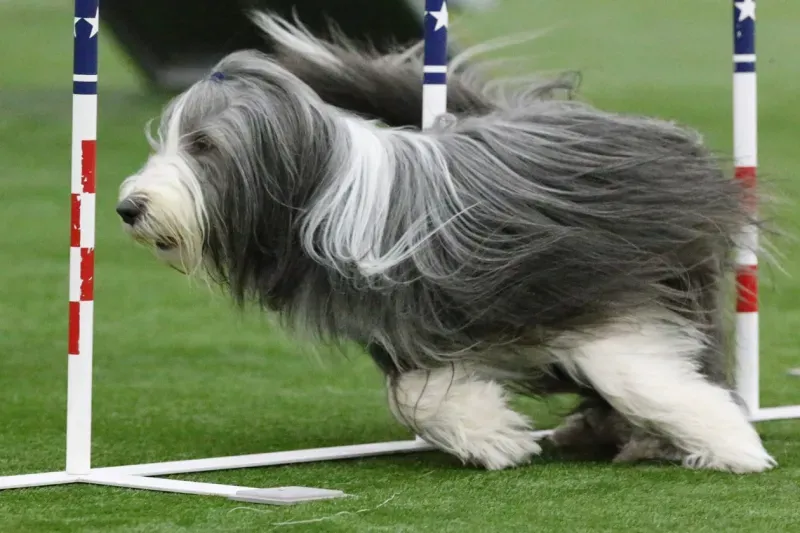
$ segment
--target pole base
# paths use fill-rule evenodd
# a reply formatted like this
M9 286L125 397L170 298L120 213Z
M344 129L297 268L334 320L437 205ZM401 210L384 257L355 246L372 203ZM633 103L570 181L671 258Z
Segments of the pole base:
M135 489L209 496L220 496L237 501L276 505L286 505L348 496L343 491L309 487L291 487L257 488L169 479L154 477L175 474L182 474L349 459L372 457L401 453L433 451L434 447L419 437L412 440L353 445L214 458L96 468L86 475L71 475L64 472L38 473L0 477L0 490L28 488L77 483L84 483ZM751 418L754 422L772 420L800 418L800 405L765 408L760 409ZM552 430L532 432L539 438L548 436Z
M756 411L755 414L750 417L753 422L780 420L800 418L800 405L795 405L791 406L785 406L761 408Z
M219 496L242 502L283 505L347 496L343 491L309 487L256 488L150 477L157 476L305 463L371 457L393 454L432 451L436 449L424 440L418 438L413 440L376 443L213 458L98 468L93 469L86 475L75 476L62 472L40 473L0 477L0 490L38 487L74 483L84 483L117 487L208 496ZM538 436L545 437L550 431L533 432Z

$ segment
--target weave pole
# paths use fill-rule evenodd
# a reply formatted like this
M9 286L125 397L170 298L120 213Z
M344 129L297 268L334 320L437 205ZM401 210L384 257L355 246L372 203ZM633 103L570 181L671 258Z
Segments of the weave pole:
M98 55L99 0L75 0L74 27L72 146L71 157L71 211L69 289L67 424L66 433L66 473L72 475L85 475L90 473L91 461L92 380L94 297L95 199Z
M755 32L755 11L756 5L754 0L733 0L733 153L735 161L735 176L743 185L747 193L752 192L756 184L757 154L757 94ZM736 371L737 390L751 415L759 411L759 325L758 302L758 261L756 253L758 245L758 234L755 226L748 226L743 231L736 255L737 270ZM756 209L755 195L746 194L747 207L754 213Z
M424 53L422 111L422 128L427 129L431 127L437 117L447 112L447 48L449 19L446 0L426 0L425 6L424 29Z
M447 53L449 17L446 0L425 0L425 6L423 38L424 44L422 102L422 129L426 130L432 127L437 117L447 112ZM424 439L417 435L414 440L418 443L425 443Z

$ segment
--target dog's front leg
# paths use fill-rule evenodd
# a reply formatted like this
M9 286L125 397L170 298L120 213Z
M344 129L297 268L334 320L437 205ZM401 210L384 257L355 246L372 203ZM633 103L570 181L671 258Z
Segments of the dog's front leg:
M394 417L434 446L459 458L464 462L476 464L491 470L502 469L528 463L533 456L541 453L541 447L531 433L531 423L527 418L508 407L508 394L501 384L481 376L479 372L464 365L455 365L427 371L415 370L388 377L389 404Z

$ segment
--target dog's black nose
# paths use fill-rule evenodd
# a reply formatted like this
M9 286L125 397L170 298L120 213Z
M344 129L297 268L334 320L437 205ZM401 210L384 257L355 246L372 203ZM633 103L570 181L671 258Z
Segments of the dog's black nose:
M133 225L141 215L143 211L142 204L136 202L130 199L126 199L117 204L116 211L126 224Z

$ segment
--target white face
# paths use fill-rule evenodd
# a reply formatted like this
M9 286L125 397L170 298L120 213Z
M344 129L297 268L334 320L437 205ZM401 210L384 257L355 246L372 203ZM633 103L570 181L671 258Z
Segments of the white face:
M204 204L199 181L186 161L187 156L180 151L178 126L180 114L180 105L174 113L159 151L149 158L142 170L124 180L120 187L117 211L121 218L124 231L138 242L152 248L159 259L184 273L190 273L200 266L203 240Z

